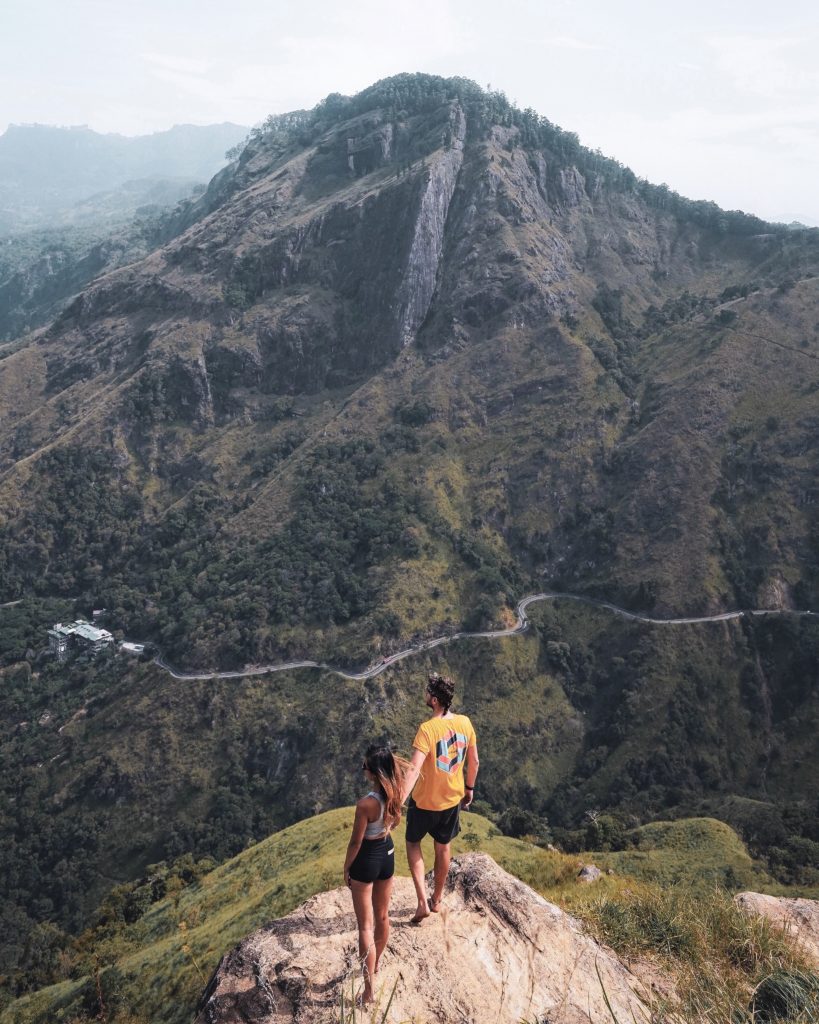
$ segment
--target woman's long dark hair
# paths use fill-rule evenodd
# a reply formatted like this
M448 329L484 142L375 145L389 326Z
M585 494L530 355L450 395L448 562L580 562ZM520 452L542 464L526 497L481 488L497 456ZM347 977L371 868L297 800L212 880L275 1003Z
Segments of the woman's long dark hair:
M385 826L388 830L396 827L401 821L401 800L404 775L409 767L409 762L395 755L390 748L382 745L371 745L366 752L364 762L367 769L376 777L385 799L384 818Z

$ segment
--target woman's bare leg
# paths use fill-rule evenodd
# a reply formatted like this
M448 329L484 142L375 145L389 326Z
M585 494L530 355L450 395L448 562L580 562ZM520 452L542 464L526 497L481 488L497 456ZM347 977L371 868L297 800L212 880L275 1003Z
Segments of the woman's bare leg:
M394 879L392 877L384 881L376 881L373 885L372 901L374 916L374 930L375 956L374 975L378 972L382 955L389 939L390 932L389 905L392 892Z
M412 919L412 923L417 923L430 915L426 893L424 863L421 842L413 843L407 841L406 845L407 857L418 901L416 912Z
M373 883L365 883L351 880L350 885L358 927L359 954L365 985L362 995L362 1003L368 1003L373 1001L372 979L375 971L376 953L374 930L373 891Z

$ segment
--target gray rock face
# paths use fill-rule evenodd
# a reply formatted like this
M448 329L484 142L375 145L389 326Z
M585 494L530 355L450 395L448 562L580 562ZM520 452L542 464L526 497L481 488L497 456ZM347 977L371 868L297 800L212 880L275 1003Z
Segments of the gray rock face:
M431 164L428 180L422 194L403 285L399 297L400 335L404 347L412 342L429 309L435 289L439 264L443 250L444 230L450 205L463 159L463 145L466 132L466 119L460 106L455 102L450 115L452 145Z
M352 137L347 139L347 159L348 167L352 175L368 172L377 167L389 162L393 155L393 140L394 132L393 125L388 122L363 137Z
M596 1024L611 1019L605 1003L606 996L619 1020L646 1024L650 1018L643 999L647 994L638 980L612 953L585 934L579 923L507 873L485 854L467 854L454 861L442 910L415 928L408 924L416 904L410 879L397 878L391 907L392 933L375 986L383 1009L392 996L390 1020L482 1024L534 1020L560 1024ZM250 936L222 960L204 994L195 1024L301 1024L338 1021L342 986L346 997L361 987L357 972L355 923L349 891L340 889L313 897L293 913Z
M575 167L568 167L560 171L560 190L565 205L569 208L591 208L591 203L585 189L585 180L579 170Z
M591 883L595 882L601 877L602 873L600 869L596 865L590 864L583 867L578 874L578 881L585 883Z
M786 934L809 961L819 970L819 901L796 898L780 898L765 894L750 892L737 894L735 901L741 910L748 915L758 915L767 919L771 925Z
M168 405L181 420L201 426L213 423L213 397L204 356L199 352L192 358L182 358L177 356L171 359L165 373L165 389Z

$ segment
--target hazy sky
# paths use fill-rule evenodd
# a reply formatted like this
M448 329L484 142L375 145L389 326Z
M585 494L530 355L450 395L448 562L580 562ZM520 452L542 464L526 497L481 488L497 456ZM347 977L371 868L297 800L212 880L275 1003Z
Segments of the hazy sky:
M0 133L10 123L86 124L97 130L139 135L179 123L258 122L270 113L311 106L330 91L352 93L389 74L417 70L446 75L463 75L502 90L522 107L531 106L562 127L577 132L583 143L627 163L637 174L694 198L707 198L772 219L819 224L819 16L815 3L699 0L673 5L654 0L540 0L403 0L290 0L0 0Z

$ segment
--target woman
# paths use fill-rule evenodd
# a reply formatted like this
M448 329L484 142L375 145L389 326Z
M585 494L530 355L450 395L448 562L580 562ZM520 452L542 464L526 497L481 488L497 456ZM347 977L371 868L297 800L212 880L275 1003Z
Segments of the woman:
M394 864L394 847L390 834L400 821L403 777L409 763L395 756L388 747L375 745L367 749L362 768L372 790L357 803L354 822L343 869L345 882L351 890L359 934L359 955L364 973L365 985L360 1001L365 1004L373 1001L372 979L377 972L390 930L388 911L393 884Z

